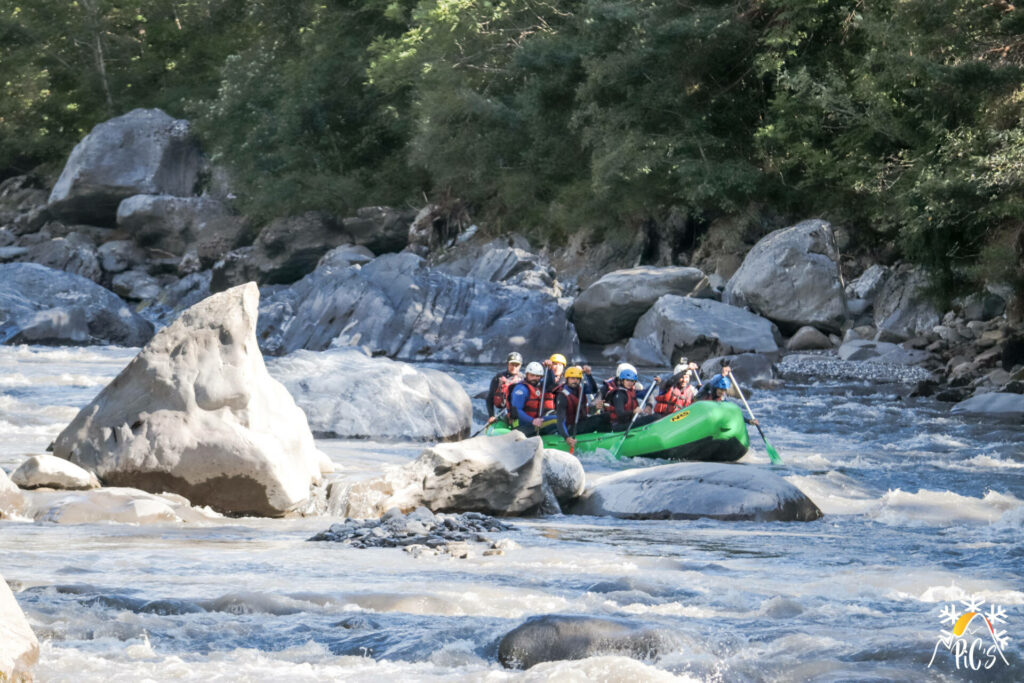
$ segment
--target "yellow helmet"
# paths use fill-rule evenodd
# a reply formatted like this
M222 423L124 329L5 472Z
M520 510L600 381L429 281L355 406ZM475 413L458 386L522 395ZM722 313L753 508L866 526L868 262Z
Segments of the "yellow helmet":
M582 369L578 366L573 366L566 369L564 375L566 379L572 378L583 379L583 374Z
M563 366L567 364L567 361L564 355L556 353L549 358L552 363L559 363L563 365Z

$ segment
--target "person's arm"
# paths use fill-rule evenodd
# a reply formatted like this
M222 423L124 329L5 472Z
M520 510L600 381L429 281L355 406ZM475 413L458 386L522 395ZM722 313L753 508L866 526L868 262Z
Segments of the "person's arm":
M498 391L500 374L494 376L491 381L486 399L488 415L489 417L494 417L494 400L495 396Z
M568 399L563 392L559 392L555 398L555 410L557 418L556 423L558 434L564 438L572 437L568 430L567 422L568 406Z
M525 402L529 396L529 392L524 385L516 385L511 391L509 399L509 416L512 421L520 420L520 411L525 415Z

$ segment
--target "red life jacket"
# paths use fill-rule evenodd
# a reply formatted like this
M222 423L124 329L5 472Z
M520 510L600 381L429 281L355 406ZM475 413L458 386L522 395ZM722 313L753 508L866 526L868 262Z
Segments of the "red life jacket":
M525 381L518 383L526 386L529 392L529 396L524 403L525 412L532 418L540 417L544 413L554 412L554 393L550 391L545 393L543 403L543 413L540 410L540 389Z
M577 387L575 391L566 385L562 385L558 388L567 400L566 425L571 426L576 423L577 411L581 417L587 416L588 405L586 393L582 393L582 406L580 406L580 387Z
M670 387L670 389L657 397L655 407L655 413L664 415L669 414L686 407L690 405L693 401L694 392L691 386L688 385L682 388L675 386Z
M512 387L522 379L520 375L509 376L507 372L503 372L498 377L499 384L493 398L493 405L500 409L505 408L508 402L508 397Z
M634 411L639 405L637 400L635 391L616 384L616 385L608 394L606 398L606 408L613 424L623 419L630 419ZM625 416L619 416L616 412L613 400L613 395L618 392L624 392L626 396L625 411Z

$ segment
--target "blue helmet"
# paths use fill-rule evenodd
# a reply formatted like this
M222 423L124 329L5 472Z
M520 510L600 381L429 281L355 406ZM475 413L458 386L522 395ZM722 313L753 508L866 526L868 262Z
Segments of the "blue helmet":
M729 378L720 375L716 375L713 379L711 383L713 389L718 389L729 390L731 386L731 382Z
M620 371L618 375L618 379L623 380L631 380L636 381L638 378L636 371L630 368L625 368Z

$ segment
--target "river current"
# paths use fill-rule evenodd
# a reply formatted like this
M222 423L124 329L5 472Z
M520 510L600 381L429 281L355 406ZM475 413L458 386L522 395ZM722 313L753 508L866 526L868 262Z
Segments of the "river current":
M0 520L0 568L41 642L38 681L609 680L789 681L944 680L1024 680L1024 433L1019 424L950 415L948 406L928 399L908 399L899 386L791 376L780 390L754 392L749 403L785 464L771 468L755 429L741 466L772 469L808 494L826 514L814 523L622 520L573 516L509 520L515 529L492 535L515 543L501 556L413 556L398 549L360 549L306 540L336 520L326 517L279 520L225 518L208 524L123 525L119 524L60 525L19 520ZM87 402L132 358L136 350L112 348L61 349L0 346L0 466L10 472L29 454L40 453ZM497 641L507 632L538 613L626 617L668 633L675 646L642 662L615 655L541 664L525 672L505 670L497 661ZM424 443L334 439L317 441L348 478L371 477L383 466L415 459ZM494 368L436 366L459 378L471 396L483 391ZM657 463L587 456L587 476ZM946 641L958 616L980 611L1007 640L996 638L978 618L964 635ZM475 399L477 427L484 414L482 401Z

